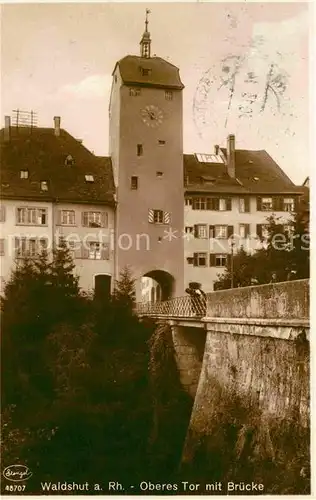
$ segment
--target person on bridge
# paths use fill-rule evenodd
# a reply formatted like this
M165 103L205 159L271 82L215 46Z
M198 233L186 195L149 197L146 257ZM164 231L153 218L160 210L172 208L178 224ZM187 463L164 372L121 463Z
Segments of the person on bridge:
M206 296L205 292L201 289L201 284L199 283L194 282L190 282L188 287L185 291L189 294L191 298L192 310L194 314L200 316L204 317L206 314Z

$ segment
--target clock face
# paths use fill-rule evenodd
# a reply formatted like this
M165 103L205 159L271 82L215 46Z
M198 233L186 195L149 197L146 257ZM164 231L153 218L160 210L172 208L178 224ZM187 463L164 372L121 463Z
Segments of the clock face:
M148 126L153 128L158 126L162 123L163 119L163 113L157 106L151 105L147 105L146 107L141 110L141 114L143 122Z

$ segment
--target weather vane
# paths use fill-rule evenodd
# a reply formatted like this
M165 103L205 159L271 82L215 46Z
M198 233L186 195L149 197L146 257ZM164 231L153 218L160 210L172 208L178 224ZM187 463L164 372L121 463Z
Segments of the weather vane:
M148 9L146 9L146 17L145 21L146 31L148 31L148 21L149 23L148 19L148 15L152 12Z

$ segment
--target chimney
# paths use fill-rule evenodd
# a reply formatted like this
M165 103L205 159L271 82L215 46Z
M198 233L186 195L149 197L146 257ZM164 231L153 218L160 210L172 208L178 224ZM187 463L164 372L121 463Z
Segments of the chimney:
M218 155L219 153L219 145L215 145L214 147L214 151L215 155Z
M60 128L61 118L59 116L55 116L54 119L54 132L56 137L59 137L60 135Z
M5 120L4 135L4 140L5 142L9 142L11 137L11 117L9 116L5 116Z
M229 135L227 138L227 168L228 174L231 178L235 178L236 177L235 166L235 135Z

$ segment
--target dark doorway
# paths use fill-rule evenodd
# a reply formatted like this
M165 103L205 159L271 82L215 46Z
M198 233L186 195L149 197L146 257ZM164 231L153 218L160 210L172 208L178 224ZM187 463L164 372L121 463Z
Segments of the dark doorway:
M156 301L164 301L169 299L173 297L174 283L174 279L172 275L165 271L161 270L154 270L145 274L144 277L148 277L153 279L158 283L159 287L157 286Z
M109 275L105 275L101 274L95 276L94 289L94 296L96 300L104 301L108 301L110 300L111 292L111 276Z

